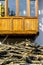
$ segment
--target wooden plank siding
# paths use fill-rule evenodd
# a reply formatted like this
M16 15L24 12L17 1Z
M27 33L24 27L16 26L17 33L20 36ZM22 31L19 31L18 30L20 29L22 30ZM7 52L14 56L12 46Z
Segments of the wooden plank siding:
M21 18L17 17L16 18L12 17L14 18L10 17L11 18L7 17L3 17L5 18L0 18L0 33L1 31L0 35L1 34L5 32L5 34L9 33L10 35L10 33L15 34L15 33L20 34L30 34L28 33L33 34L33 31L35 35L38 31L38 19L36 18L32 19L34 18L24 18L24 22L22 16Z

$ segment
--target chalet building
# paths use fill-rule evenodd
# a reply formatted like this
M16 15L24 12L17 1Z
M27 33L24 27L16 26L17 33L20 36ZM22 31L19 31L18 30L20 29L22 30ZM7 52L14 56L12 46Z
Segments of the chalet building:
M32 25L31 28L28 28L28 26L26 24L28 23L25 23L25 25L26 27L25 27L25 30L28 30L32 28L32 29L34 29L34 30L37 29L36 33L39 32L39 34L35 41L37 43L41 44L41 45L43 45L43 0L38 0L38 3L36 3L37 1L36 0L31 0L28 3L28 0L9 0L7 1L7 0L6 1L5 0L0 0L0 16L5 16L6 15L6 16L9 15L9 16L18 16L19 15L19 16L30 16L30 17L35 17L35 16L38 16L38 23L39 23L39 26L33 27ZM23 28L20 28L23 27L21 26L21 27L20 26L18 28L14 28L14 30L19 30L19 29L21 30ZM11 28L9 28L9 26L6 28L6 26L5 26L5 31L8 28L8 30L10 29L11 30ZM4 30L3 27L2 28L0 27L0 29L3 29ZM1 22L2 26L4 25ZM16 27L16 22L15 25L13 27L15 26ZM19 6L18 8L17 6ZM3 10L1 11L1 9ZM9 25L11 24L9 23ZM17 23L19 25L19 23ZM2 8L1 8L2 5ZM7 24L4 24L7 25ZM30 2L30 4L29 3ZM37 25L37 24L35 23ZM37 27L39 27L37 28ZM17 1L17 2L16 2ZM35 1L36 1L36 2ZM7 3L6 3L7 2ZM27 3L26 3L27 2ZM6 5L6 6L5 6ZM4 7L3 6L4 6ZM5 7L5 8L4 8ZM4 12L5 11L5 12ZM5 23L5 22L4 22ZM21 23L20 23L21 24ZM33 23L32 24L33 24ZM33 28L32 28L33 27ZM39 29L38 29L39 28ZM35 32L34 33L35 33Z

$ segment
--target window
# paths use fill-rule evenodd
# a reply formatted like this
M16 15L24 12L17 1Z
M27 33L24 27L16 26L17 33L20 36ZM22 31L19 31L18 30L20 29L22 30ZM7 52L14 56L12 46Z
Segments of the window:
M0 7L2 10L0 10L0 15L5 16L3 15L8 16L8 15L11 16L37 16L38 14L38 0L0 0L1 4L0 4L2 7L3 8ZM7 5L7 3L8 3L8 4ZM3 12L2 13L2 11L3 11Z
M36 12L35 1L37 0L30 0L30 16L36 16Z
M8 12L9 16L15 16L16 14L16 0L8 0Z
M19 0L19 16L26 16L26 0Z

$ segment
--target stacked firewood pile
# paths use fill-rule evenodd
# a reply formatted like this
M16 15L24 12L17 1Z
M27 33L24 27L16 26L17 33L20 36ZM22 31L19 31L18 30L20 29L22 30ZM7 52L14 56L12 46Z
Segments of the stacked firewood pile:
M43 64L43 47L40 46L35 44L36 43L33 43L29 40L25 39L27 40L21 42L17 42L13 45L10 45L6 44L8 45L4 44L0 44L0 65L13 65L16 64L14 65L20 64L18 65L22 64L21 65L26 63L31 64Z

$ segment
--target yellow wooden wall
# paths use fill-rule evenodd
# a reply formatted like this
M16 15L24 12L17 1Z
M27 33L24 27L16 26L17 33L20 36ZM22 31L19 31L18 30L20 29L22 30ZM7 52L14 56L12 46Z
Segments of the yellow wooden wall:
M10 17L3 17L5 18L0 18L0 34L11 34L9 33L14 34L36 34L38 31L38 19L36 18L13 18L15 17L11 18L12 17L8 18Z

